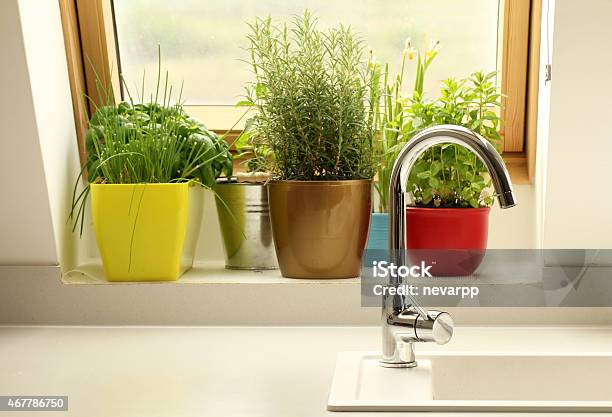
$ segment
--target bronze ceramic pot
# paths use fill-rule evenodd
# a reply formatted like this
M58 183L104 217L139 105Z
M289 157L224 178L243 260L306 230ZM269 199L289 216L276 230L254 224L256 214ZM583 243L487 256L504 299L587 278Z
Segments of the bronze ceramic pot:
M371 180L348 180L344 181L271 181L268 185L270 215L276 252L282 275L291 278L310 278L314 279L335 278L348 278L360 276L361 262L368 235L371 207Z

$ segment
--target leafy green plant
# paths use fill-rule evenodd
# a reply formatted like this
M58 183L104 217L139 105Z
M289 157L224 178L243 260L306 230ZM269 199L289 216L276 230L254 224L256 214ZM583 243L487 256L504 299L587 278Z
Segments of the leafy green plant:
M465 79L450 78L442 82L440 96L430 101L423 95L423 82L428 67L437 54L437 43L433 43L425 52L416 51L407 40L403 61L417 54L417 67L414 89L409 97L401 97L403 72L391 83L387 85L388 69L384 71L383 111L379 112L379 119L376 146L379 163L377 167L378 181L376 186L380 199L379 211L387 211L390 172L401 148L416 134L427 127L443 124L454 124L469 128L487 139L499 149L500 137L498 132L501 121L496 110L501 107L499 94L495 84L496 72L487 73L477 72ZM452 144L443 144L432 147L417 160L408 180L408 187L417 206L430 207L471 207L490 206L493 202L493 196L489 191L491 183L484 165L473 153L463 147Z
M272 163L274 156L264 140L259 137L255 125L255 117L246 120L245 127L234 143L237 153L233 158L238 159L245 158L246 170L249 173L265 172L266 173Z
M232 173L232 160L228 145L224 140L209 130L198 120L188 116L183 109L181 95L173 102L173 88L168 83L168 72L164 76L162 88L161 61L159 57L156 88L147 101L144 89L145 79L144 74L137 102L130 93L126 82L122 79L129 101L115 104L112 90L104 88L98 78L97 82L99 99L104 104L96 109L90 121L86 141L88 159L83 169L87 169L90 183L122 184L183 182L192 181L208 188L212 187L216 178L224 173L230 177ZM82 231L86 200L89 193L89 184L78 193L80 174L74 188L70 218L74 220L73 231L79 223Z
M256 111L249 140L256 154L252 169L269 172L277 178L287 180L335 180L372 178L374 173L372 149L375 117L374 108L378 100L377 87L363 61L363 43L350 28L342 26L325 31L317 29L315 19L306 11L302 16L296 16L290 24L274 24L270 18L256 20L250 25L249 48L255 81L247 86L247 98L242 104L254 107Z
M408 180L408 188L412 193L417 206L434 207L473 207L489 206L493 204L493 195L489 191L491 183L485 166L477 156L462 146L451 144L443 144L432 147L417 160ZM487 73L475 72L469 78L458 80L450 78L442 82L441 96L430 103L420 98L412 101L407 109L408 121L403 128L404 134L411 137L424 128L435 125L446 124L461 125L483 136L499 149L500 137L498 130L501 122L496 109L500 107L500 97L495 84L496 72Z
M189 180L195 180L209 187L222 172L231 175L231 156L225 142L215 134L207 130L202 123L186 115L181 104L156 103L136 104L123 102L117 105L108 105L97 109L90 122L90 128L87 138L89 157L89 178L94 182L115 184L183 182Z
M208 130L202 122L186 114L180 104L168 105L169 104L121 102L117 105L106 105L97 109L90 121L86 141L89 158L89 173L90 181L110 183L137 183L170 182L179 179L195 179L208 186L214 184L216 178L224 173L229 176L232 172L232 161L227 143L215 133ZM96 163L113 155L117 155L103 165Z

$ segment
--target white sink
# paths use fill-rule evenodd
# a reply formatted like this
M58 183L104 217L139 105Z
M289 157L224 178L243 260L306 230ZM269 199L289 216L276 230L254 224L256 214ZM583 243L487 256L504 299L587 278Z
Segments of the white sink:
M333 411L536 411L559 412L612 412L612 357L609 353L551 354L528 354L468 352L444 352L417 355L418 364L416 368L400 369L384 368L378 365L379 355L367 352L340 352L337 363L327 409Z

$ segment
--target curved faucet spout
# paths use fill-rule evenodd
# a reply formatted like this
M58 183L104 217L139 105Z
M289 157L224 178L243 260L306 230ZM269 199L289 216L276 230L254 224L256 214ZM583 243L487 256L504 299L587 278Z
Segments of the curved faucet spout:
M413 203L411 194L406 190L410 172L421 154L433 146L446 143L452 143L469 149L484 163L489 173L501 208L513 207L517 203L508 172L501 157L494 147L485 138L463 127L454 125L438 125L424 130L413 137L401 150L391 172L389 188L389 240L388 244L390 261L396 265L405 265L406 232L405 228L406 216L406 205ZM399 351L400 347L395 336L396 328L401 321L397 318L409 310L417 313L423 320L432 321L436 319L408 296L408 300L403 296L397 295L391 296L385 295L383 299L382 324L383 328L383 366L399 367L406 366L414 366L417 362L405 360L406 355ZM391 284L401 284L392 280Z
M389 252L405 247L405 234L404 229L406 205L413 203L411 196L406 189L410 172L421 154L433 146L446 143L452 143L465 147L474 153L485 165L489 173L501 208L511 208L517 203L508 172L500 155L493 146L483 137L463 127L454 125L440 125L425 129L413 137L401 150L391 172L389 190Z

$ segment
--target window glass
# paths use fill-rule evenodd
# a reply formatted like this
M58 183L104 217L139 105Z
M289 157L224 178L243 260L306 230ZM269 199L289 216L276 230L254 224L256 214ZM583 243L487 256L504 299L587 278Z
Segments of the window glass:
M440 40L440 53L430 68L425 85L425 93L435 93L441 80L450 76L463 77L476 70L492 71L496 69L499 0L222 0L114 0L114 5L121 69L129 87L135 89L141 82L145 68L149 92L153 85L157 68L156 45L160 43L162 51L162 67L168 70L176 88L184 81L183 99L190 105L233 104L242 96L244 83L250 80L249 66L240 60L246 59L248 23L256 16L287 19L307 8L318 17L321 29L341 23L354 27L364 37L364 43L373 49L378 61L389 63L392 72L398 71L405 40L411 36L414 46L427 47L430 39ZM406 75L410 81L414 73L414 65L407 65Z

